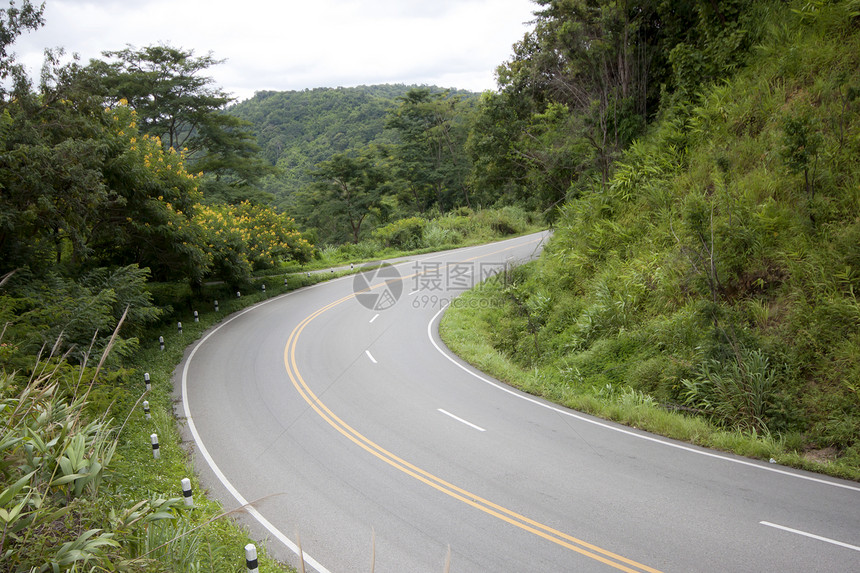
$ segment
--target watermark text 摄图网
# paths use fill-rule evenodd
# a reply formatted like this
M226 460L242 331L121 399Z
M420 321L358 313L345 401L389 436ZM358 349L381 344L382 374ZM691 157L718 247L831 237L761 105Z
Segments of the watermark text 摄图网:
M453 262L419 261L414 263L411 276L402 277L395 267L389 264L378 266L369 266L353 278L353 291L358 302L367 308L376 311L382 311L394 306L403 295L404 283L409 279L412 288L410 296L418 295L411 302L412 308L440 308L447 305L467 305L477 308L488 308L492 304L490 300L471 298L466 301L458 299L457 295L462 293L493 277L507 276L510 266L508 262Z
M459 262L447 263L431 261L418 261L413 265L412 291L440 292L468 290L495 275L506 272L508 268L508 264L504 262Z

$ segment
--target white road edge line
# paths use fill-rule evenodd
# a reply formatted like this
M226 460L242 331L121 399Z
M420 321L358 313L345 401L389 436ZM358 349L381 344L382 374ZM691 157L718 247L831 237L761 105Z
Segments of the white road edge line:
M189 354L182 369L181 386L184 413L188 427L191 432L200 455L204 458L220 482L244 509L276 538L298 556L300 551L298 546L270 522L254 507L250 505L248 501L232 484L223 473L210 455L197 430L189 409L187 388L188 368L198 349L213 335L224 326L246 313L282 297L275 297L239 312L216 327L196 344ZM319 573L331 573L330 571L302 550L304 561ZM287 296L297 291L292 291L280 296Z
M485 432L487 430L483 428L465 420L443 409L439 408L440 409L436 409L441 413L446 415L460 422L477 430L481 432Z
M792 533L818 540L824 542L850 549L860 552L860 547L821 536L795 529L761 520L760 524Z
M377 361L372 355L369 350L366 350L365 353L372 363L376 364L378 363Z
M644 440L696 454L791 477L840 488L860 492L860 487L827 480L762 465L741 459L737 459L658 438L651 435L637 433L602 421L590 419L569 410L534 399L486 377L476 373L459 362L437 344L433 336L432 326L449 305L446 304L432 317L428 324L427 331L428 337L435 348L454 365L476 378L509 394L560 414L597 426Z
M374 317L370 319L369 323L372 323L381 315L377 314L373 316Z

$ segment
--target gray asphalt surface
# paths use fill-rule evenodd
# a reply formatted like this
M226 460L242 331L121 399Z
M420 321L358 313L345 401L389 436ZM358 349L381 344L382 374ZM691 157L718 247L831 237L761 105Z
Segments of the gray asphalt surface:
M451 572L661 571L672 572L860 572L860 485L690 446L566 410L499 384L452 357L437 337L438 318L445 303L475 281L467 273L479 274L537 255L544 235L533 235L495 244L415 257L394 267L402 278L398 302L387 308L368 308L353 296L362 279L349 276L275 298L226 319L190 349L176 377L189 442L202 480L228 509L251 501L254 507L241 518L276 556L297 565L295 547L300 539L308 571L375 572L442 572L449 558ZM371 289L359 297L366 304L388 305L382 293L398 294L390 275L366 280Z

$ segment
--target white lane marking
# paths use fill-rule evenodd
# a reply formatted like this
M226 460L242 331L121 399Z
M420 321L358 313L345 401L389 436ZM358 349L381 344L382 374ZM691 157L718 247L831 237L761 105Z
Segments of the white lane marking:
M465 420L443 409L439 408L438 411L460 422L477 430L481 432L487 431L483 428Z
M370 319L369 323L372 323L381 315L377 314L372 318Z
M366 350L365 352L367 356L371 361L372 363L376 364L378 363L376 359L372 356L369 350Z
M572 411L536 400L500 383L478 374L463 365L438 345L433 337L432 326L448 306L447 303L433 316L428 324L427 333L431 342L438 352L459 368L483 382L518 398L560 414L574 418L578 420L633 437L703 456L750 467L795 478L844 489L860 492L859 487L783 470L740 459L732 458L705 450L700 450L684 445L668 441L651 435L638 433L597 420L587 418Z
M293 542L262 515L254 506L250 505L248 501L227 478L220 469L210 454L197 430L190 411L187 388L188 369L197 351L206 341L223 327L246 313L279 299L280 295L239 312L216 327L207 335L200 340L191 351L183 366L181 380L183 407L187 424L200 454L205 460L218 479L239 504L277 539L297 555L301 552L298 545ZM315 569L319 573L332 573L305 552L301 551L305 562ZM287 296L300 291L292 291L280 296Z
M825 537L780 525L771 523L766 521L761 521L759 524L796 534L832 544L850 549L860 552L860 547L852 545Z

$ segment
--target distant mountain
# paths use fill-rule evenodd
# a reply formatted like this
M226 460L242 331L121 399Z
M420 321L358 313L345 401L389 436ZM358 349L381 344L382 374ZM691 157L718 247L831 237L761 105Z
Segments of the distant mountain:
M282 169L282 175L269 177L263 183L265 190L275 194L279 203L311 181L310 174L317 164L328 159L334 154L361 147L371 143L392 143L392 134L384 129L386 114L398 105L398 99L411 90L422 86L397 84L366 86L347 88L321 88L299 91L259 91L251 98L231 107L228 112L252 123L265 159ZM453 94L478 97L472 92L450 90L429 86L432 91L449 91Z

